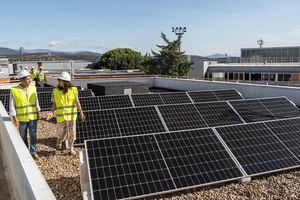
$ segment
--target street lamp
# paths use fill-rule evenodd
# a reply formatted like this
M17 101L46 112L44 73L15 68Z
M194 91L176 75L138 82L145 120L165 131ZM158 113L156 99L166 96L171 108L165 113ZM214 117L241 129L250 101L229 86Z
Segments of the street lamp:
M172 32L173 32L180 37L182 37L182 36L186 31L186 27L172 27ZM180 50L180 45L179 47L179 52Z
M172 32L173 32L177 35L182 36L186 31L186 27L172 27Z
M262 48L264 44L264 43L263 39L259 39L258 41L257 39L257 43L260 47L260 52L261 56L260 54L261 58L261 63L263 60L263 55Z
M22 62L23 60L23 53L24 49L25 48L21 47L19 49L21 60Z

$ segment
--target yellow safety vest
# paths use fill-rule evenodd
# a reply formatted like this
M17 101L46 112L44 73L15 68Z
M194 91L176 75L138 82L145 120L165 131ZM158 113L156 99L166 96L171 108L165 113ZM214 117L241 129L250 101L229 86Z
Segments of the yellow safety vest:
M44 81L44 72L43 71L39 71L37 76L38 76L39 81Z
M54 88L53 91L54 101L56 105L56 118L58 123L65 121L69 121L76 120L77 118L77 107L75 102L77 97L78 92L76 87L73 87L68 89L67 93L64 94L62 91L57 88Z
M36 91L36 87L34 86L29 86L27 89L27 96L24 92L21 85L10 88L13 97L16 111L16 115L17 119L21 122L27 122L31 120L36 120L37 118L37 114L36 101L37 103L36 95L37 97Z
M30 72L32 80L33 79L37 78L36 71L34 70L31 70Z

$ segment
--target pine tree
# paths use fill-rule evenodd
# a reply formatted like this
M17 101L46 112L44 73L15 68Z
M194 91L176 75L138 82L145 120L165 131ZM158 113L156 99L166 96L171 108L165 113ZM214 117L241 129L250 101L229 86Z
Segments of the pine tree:
M185 53L180 51L181 40L181 36L179 35L177 39L173 41L168 40L165 34L161 32L161 37L167 45L157 45L157 47L161 49L157 52L152 51L153 56L149 62L148 65L147 70L148 68L148 73L152 73L163 75L184 76L186 76L190 69L193 63L189 61Z

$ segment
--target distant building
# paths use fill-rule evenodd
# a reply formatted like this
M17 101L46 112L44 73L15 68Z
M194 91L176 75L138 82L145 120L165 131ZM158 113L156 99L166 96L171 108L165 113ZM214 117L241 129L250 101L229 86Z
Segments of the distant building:
M228 62L226 63L222 62L210 61L195 62L191 69L189 73L189 78L204 78L216 80L239 81L247 81L290 82L300 82L300 46L298 47L284 47L262 48L245 48L241 49L241 62L232 63Z
M279 62L300 62L300 46L295 46L293 47L270 47L264 48L266 47L260 48L242 48L241 51L241 62L246 63L270 62L274 62L278 63Z

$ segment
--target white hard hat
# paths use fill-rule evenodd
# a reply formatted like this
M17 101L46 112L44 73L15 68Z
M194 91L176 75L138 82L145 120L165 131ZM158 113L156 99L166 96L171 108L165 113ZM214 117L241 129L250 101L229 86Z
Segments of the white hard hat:
M20 79L31 75L29 73L27 70L21 70L18 75L19 80Z
M25 67L26 71L28 68L26 65Z
M36 67L32 66L31 69L34 69Z
M40 66L39 65L39 69L42 69L44 67Z
M69 73L67 72L62 72L57 78L61 80L67 81L71 81L71 78Z

